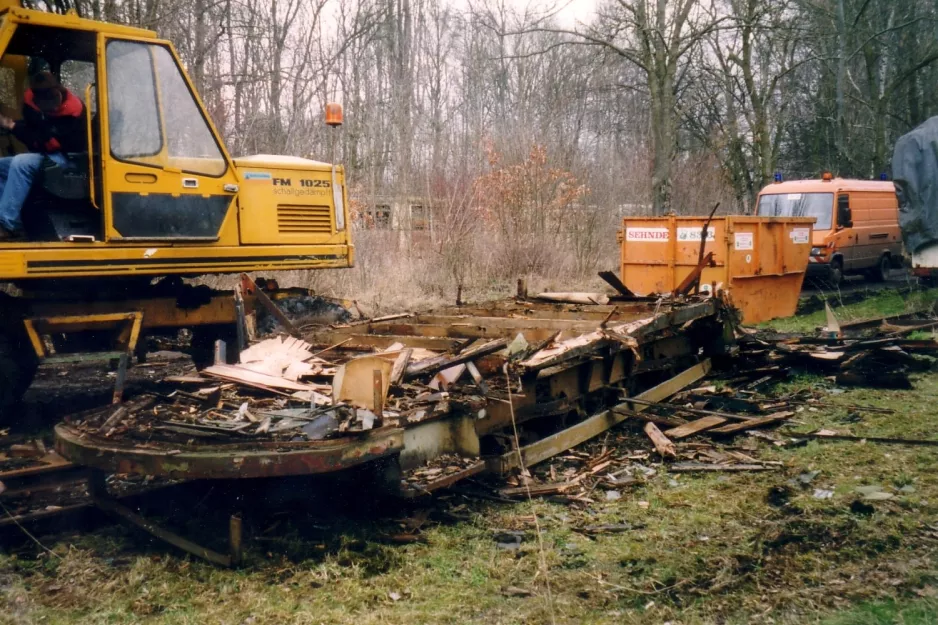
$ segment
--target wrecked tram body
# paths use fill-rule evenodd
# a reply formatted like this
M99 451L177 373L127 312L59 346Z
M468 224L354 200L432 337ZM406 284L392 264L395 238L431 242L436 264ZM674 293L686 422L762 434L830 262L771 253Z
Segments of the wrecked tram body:
M371 428L330 429L318 440L271 439L213 432L208 437L178 435L202 426L151 427L144 436L123 436L75 418L56 427L56 450L68 460L102 472L140 474L181 479L263 478L330 473L385 459L380 465L408 472L444 458L447 471L422 471L429 479L400 481L401 473L390 473L406 496L416 496L483 472L504 473L545 460L605 431L627 417L615 410L625 409L624 396L657 402L708 373L710 356L726 353L731 335L727 312L718 298L670 301L635 298L606 305L581 305L511 300L374 320L326 330L305 338L311 344L328 350L328 356L344 374L335 376L333 394L345 413L371 415ZM339 401L340 394L373 398L372 411L348 406L359 402ZM383 372L364 359L383 356L388 365ZM365 362L366 376L353 377L353 363ZM333 401L320 393L312 393L313 404ZM329 405L307 413L323 415ZM152 404L140 413L158 413ZM645 406L627 404L635 412ZM412 358L417 351L427 357Z

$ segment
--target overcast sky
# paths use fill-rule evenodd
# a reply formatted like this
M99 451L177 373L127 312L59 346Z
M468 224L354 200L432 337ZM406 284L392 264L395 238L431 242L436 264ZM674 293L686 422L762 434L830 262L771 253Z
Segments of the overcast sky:
M573 28L579 22L588 22L592 18L599 0L503 0L507 5L512 6L521 13L527 8L532 13L543 13L549 10L558 9L557 18L559 24L565 28ZM470 4L482 4L477 0L450 0L453 6L463 9L468 8ZM489 0L494 4L500 0Z

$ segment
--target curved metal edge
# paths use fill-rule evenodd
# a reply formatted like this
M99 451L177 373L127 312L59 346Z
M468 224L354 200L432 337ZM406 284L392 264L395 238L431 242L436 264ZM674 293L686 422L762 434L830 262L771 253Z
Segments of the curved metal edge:
M156 476L177 479L241 479L306 475L339 471L400 452L403 448L403 430L396 428L381 429L357 439L343 439L332 445L303 449L280 450L251 448L233 449L212 449L200 451L127 448L88 439L66 424L60 424L55 427L55 448L59 454L76 464L90 467L107 472Z

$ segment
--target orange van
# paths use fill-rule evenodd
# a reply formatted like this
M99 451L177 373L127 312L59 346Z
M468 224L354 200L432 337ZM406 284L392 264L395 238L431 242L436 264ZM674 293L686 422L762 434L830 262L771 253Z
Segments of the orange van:
M902 263L902 241L898 221L898 201L892 181L874 181L833 178L826 173L821 180L799 180L773 183L763 188L758 197L756 211L759 216L806 216L816 218L812 236L812 247L807 276L824 279L834 285L839 284L845 274L863 273L872 280L886 280L890 267L900 267Z

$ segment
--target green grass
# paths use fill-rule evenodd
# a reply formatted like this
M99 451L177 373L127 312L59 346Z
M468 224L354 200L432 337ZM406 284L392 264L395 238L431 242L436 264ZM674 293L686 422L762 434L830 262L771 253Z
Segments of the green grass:
M391 545L379 541L407 511L376 519L325 510L309 529L302 518L288 518L261 540L249 540L246 567L235 571L219 569L154 543L124 525L112 525L84 535L41 537L59 559L22 547L0 556L0 624L188 624L273 625L331 623L352 625L445 623L518 624L563 623L717 623L938 624L938 448L827 441L781 447L742 436L733 442L746 453L785 464L778 472L697 475L669 474L665 468L615 502L598 502L584 509L542 501L507 505L481 502L445 494L427 505L436 510L456 506L466 520L426 526L427 544ZM828 428L847 435L938 439L938 373L914 376L914 391L851 389L840 392L826 378L804 375L774 389L783 396L807 388L825 393L826 407L799 411L789 431ZM845 312L859 316L893 314L927 303L931 293L911 303L896 302L894 294L884 294ZM519 551L499 550L492 534L504 529L523 530L528 534ZM589 539L574 528L605 523L629 523L633 530ZM536 514L542 529L548 573L540 572L532 516ZM863 502L857 488L874 484L894 496L890 500ZM648 448L640 428L621 428L626 449ZM224 526L194 514L190 526L212 534ZM852 403L894 409L895 414L852 413ZM509 586L529 590L534 596L508 596ZM833 490L832 499L814 498L814 489ZM809 485L799 483L798 476L818 472ZM248 526L250 536L265 532L268 526ZM348 497L362 496L356 485Z
M912 291L904 290L887 290L879 292L860 302L844 305L835 301L830 306L839 322L843 323L903 314L930 308L938 299L938 289ZM826 314L823 309L810 314L778 319L761 324L764 327L774 329L780 332L813 332L816 328L826 326Z
M935 599L901 602L893 601L863 604L842 614L822 620L822 625L891 625L895 624L912 625L933 625L938 624L938 603Z
M0 601L13 607L0 615L0 623L286 624L291 623L544 623L551 619L544 576L539 575L531 515L536 513L543 527L555 618L562 623L733 622L832 623L935 623L938 552L938 522L938 449L817 441L800 447L777 448L760 441L757 456L785 462L784 470L772 474L670 475L663 471L613 503L597 503L584 511L543 501L511 505L469 503L469 520L427 529L428 544L389 546L374 539L394 523L341 517L328 530L336 535L321 551L287 523L283 544L250 542L247 568L237 571L221 570L153 544L122 525L112 526L84 536L49 541L61 560L26 554L0 556ZM832 405L862 404L896 409L895 415L864 413L856 422L845 407L799 412L794 429L828 428L855 435L937 438L938 374L918 377L912 392L857 390L827 396ZM871 515L851 511L858 487L873 483L896 495L893 500L872 502ZM498 529L523 529L531 536L517 553L498 549L491 535ZM590 539L572 530L576 526L626 522L635 528L629 532ZM824 379L806 376L777 389L782 393L830 387ZM810 487L791 486L788 481L811 470L820 472ZM512 586L532 590L533 597L506 597L502 589ZM814 499L813 488L830 488L833 499ZM784 503L770 502L769 491L782 491Z

